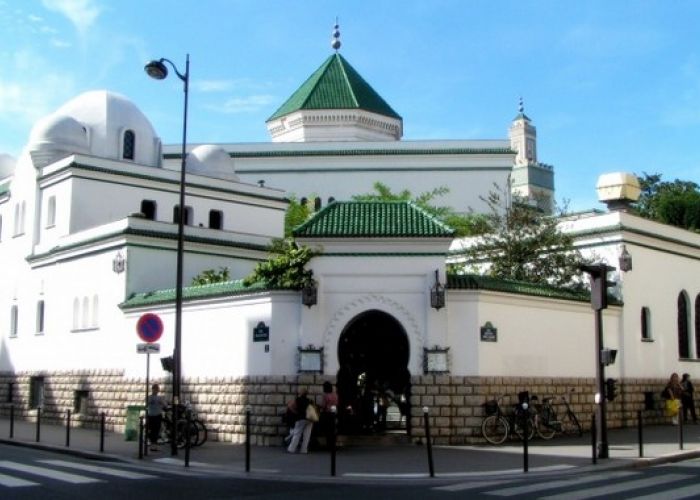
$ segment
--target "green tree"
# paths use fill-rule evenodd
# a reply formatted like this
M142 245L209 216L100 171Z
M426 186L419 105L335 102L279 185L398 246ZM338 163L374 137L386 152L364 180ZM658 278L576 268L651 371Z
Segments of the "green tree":
M671 182L662 181L662 174L648 174L644 172L639 178L641 190L640 197L635 206L638 214L644 217L664 223L696 231L700 230L700 186L693 181L684 181L677 179Z
M374 192L364 194L354 195L352 199L358 201L411 201L455 230L455 236L460 237L481 234L488 230L488 219L484 215L472 213L464 214L458 213L449 207L434 205L434 199L449 193L449 188L442 186L415 196L409 191L405 190L395 194L388 186L380 182L375 182L373 186Z
M262 282L266 287L275 288L300 289L313 282L313 272L304 268L315 254L309 247L299 245L290 238L282 240L278 240L273 243L268 260L257 264L253 272L243 280L244 286L249 286L255 283Z
M201 273L193 278L191 284L194 286L211 284L221 282L229 281L230 277L229 269L226 267L220 267L218 271L213 269L206 270Z
M498 186L484 200L489 207L488 220L491 231L478 237L465 253L467 264L452 264L449 269L453 272L461 272L485 270L492 277L571 288L582 288L578 266L585 261L579 251L574 248L572 236L561 231L558 226L558 216L545 215L521 198L514 195L510 207L506 205L509 198Z
M294 228L304 223L313 213L313 206L311 202L301 203L293 194L289 199L289 204L285 216L285 238L288 238L292 236L292 232Z

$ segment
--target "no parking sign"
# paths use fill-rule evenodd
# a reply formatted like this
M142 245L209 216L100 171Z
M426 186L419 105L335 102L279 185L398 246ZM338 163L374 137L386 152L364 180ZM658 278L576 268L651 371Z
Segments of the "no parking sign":
M158 315L151 313L144 313L139 319L136 325L137 333L140 339L147 343L157 342L160 338L163 332L163 325L162 321Z

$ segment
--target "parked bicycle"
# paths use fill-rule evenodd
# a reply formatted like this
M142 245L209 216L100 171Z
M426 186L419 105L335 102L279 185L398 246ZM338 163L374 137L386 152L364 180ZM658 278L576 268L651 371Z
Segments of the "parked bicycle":
M196 417L189 404L185 405L178 405L177 410L178 417L177 422L177 448L184 448L186 443L187 437L189 435L190 446L194 447L202 445L207 440L208 434L207 429L203 422ZM173 407L169 406L165 408L163 416L163 423L161 427L161 442L166 443L172 442L173 422ZM187 426L187 415L189 411L189 430Z
M528 440L534 436L535 428L534 414L530 409L524 410L520 404L514 405L513 412L507 415L503 412L499 403L503 399L503 395L494 400L487 401L483 406L486 414L483 420L481 428L483 437L491 444L501 444L510 436L514 434L520 439L526 434L525 429L527 429Z
M535 403L537 396L533 396L532 398L536 413L535 420L535 427L538 435L545 440L552 439L557 432L567 435L573 435L582 436L583 432L582 427L578 419L565 396L561 396L561 401L564 406L564 410L561 418L558 417L557 412L552 402L557 399L553 397L545 398L544 397L541 404Z

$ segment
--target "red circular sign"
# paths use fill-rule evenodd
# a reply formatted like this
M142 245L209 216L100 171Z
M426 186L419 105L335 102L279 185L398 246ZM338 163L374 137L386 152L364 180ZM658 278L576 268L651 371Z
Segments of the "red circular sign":
M163 333L163 325L162 321L158 315L151 313L146 313L140 317L137 323L136 328L138 335L144 342L151 343L158 341Z

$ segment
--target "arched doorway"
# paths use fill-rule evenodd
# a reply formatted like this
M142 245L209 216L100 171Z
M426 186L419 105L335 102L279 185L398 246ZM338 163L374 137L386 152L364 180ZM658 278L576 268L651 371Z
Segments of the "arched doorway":
M388 429L410 431L410 373L408 369L410 350L408 338L403 327L393 316L378 310L369 310L358 315L347 324L340 336L338 343L338 358L340 367L337 378L338 393L341 406L341 422L344 432L382 432Z

